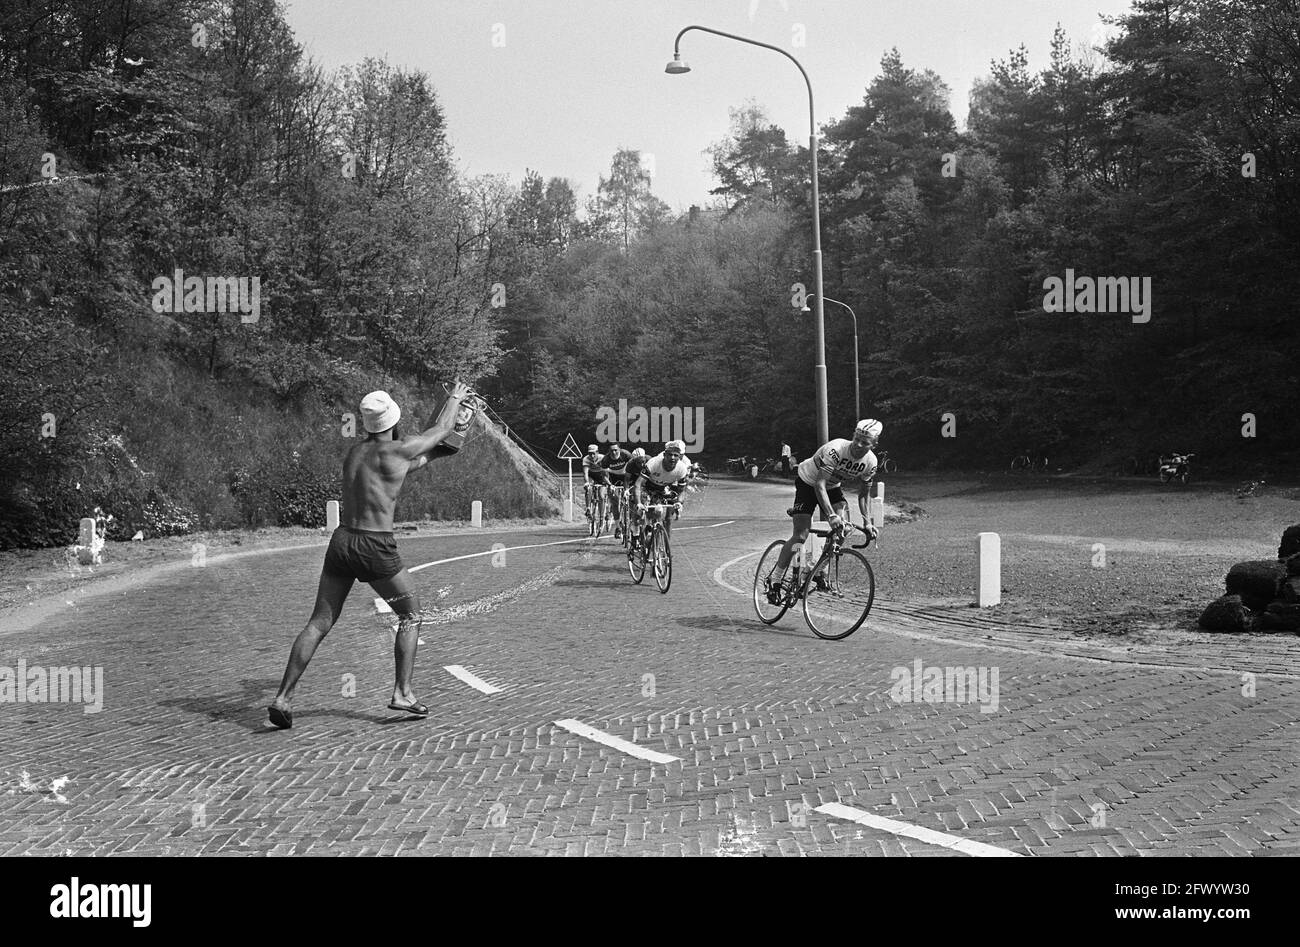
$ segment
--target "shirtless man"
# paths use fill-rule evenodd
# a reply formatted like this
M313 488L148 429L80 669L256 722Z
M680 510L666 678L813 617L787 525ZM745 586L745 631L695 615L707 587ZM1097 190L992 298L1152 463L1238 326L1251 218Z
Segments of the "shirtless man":
M370 392L361 402L362 423L369 436L349 450L343 464L341 524L332 535L324 560L313 615L294 642L280 689L267 711L271 724L281 729L292 727L291 703L295 687L322 640L332 628L355 581L366 582L388 602L400 619L395 644L395 684L389 709L420 717L428 716L428 708L417 701L411 687L420 623L420 603L398 554L393 529L393 514L396 498L408 473L425 465L433 457L449 451L438 447L454 429L457 412L470 391L457 381L433 426L420 434L397 440L396 425L402 412L385 391Z

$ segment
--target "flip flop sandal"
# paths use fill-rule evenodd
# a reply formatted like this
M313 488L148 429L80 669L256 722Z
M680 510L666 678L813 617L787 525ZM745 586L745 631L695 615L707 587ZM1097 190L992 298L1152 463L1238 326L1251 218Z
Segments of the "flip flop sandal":
M292 715L291 711L281 709L275 706L270 706L268 709L268 716L271 724L280 729L287 729L292 727Z
M391 702L387 705L388 709L420 717L427 717L429 714L429 709L424 705L418 702L413 703L409 705L403 705L395 702Z

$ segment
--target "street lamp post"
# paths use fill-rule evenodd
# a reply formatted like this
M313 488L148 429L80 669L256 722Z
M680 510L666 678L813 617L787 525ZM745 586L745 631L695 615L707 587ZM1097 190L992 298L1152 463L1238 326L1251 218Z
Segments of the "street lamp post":
M680 41L683 35L692 30L698 30L774 51L786 57L796 65L807 84L810 116L810 134L813 246L815 277L815 379L819 436L822 444L829 440L827 381L825 354L822 255L820 231L818 153L812 88L806 72L797 59L779 47L733 34L697 25L690 25L678 33L674 43L674 57L664 70L669 74L683 74L690 71L690 67L680 59Z
M855 370L854 374L855 390L855 425L862 417L860 402L860 367L858 349L858 324L856 318L856 314L852 308L843 302L827 297L824 301L836 304L848 310L853 319L854 333L854 362Z

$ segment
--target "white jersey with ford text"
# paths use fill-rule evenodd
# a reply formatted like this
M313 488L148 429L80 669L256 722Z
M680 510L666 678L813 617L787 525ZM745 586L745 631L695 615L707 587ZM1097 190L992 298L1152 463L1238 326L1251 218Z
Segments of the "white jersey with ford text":
M815 484L819 476L828 476L827 487L836 487L846 480L868 481L876 474L877 458L869 449L861 459L855 460L851 453L852 440L837 437L819 448L813 456L801 462L797 467L799 477L810 486Z
M691 464L687 456L682 455L672 470L665 470L664 455L660 453L649 460L642 474L653 486L663 487L675 484L685 480L689 475Z

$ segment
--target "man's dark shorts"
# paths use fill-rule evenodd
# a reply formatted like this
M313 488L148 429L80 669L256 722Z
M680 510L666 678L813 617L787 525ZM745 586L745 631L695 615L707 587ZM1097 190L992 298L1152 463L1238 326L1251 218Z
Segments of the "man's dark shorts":
M815 489L796 474L795 500L793 507L795 514L814 515L820 510ZM827 487L827 495L833 508L846 502L841 486Z
M390 578L402 570L403 566L398 552L394 534L390 532L369 531L340 526L333 533L325 556L324 569L328 572L368 583Z

